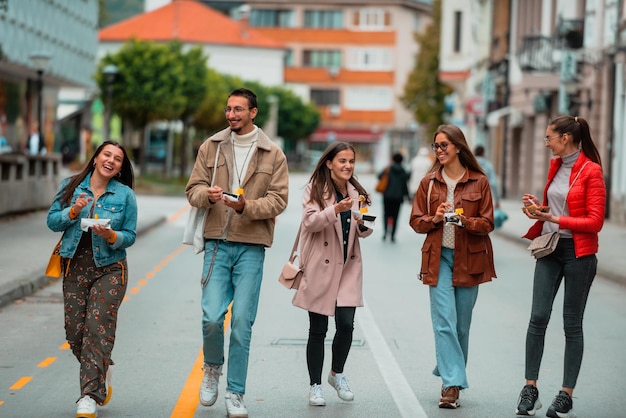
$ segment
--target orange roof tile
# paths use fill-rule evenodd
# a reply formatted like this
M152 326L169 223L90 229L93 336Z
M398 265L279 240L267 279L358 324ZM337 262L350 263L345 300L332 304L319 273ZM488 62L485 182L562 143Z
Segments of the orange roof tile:
M254 30L246 27L244 23L232 19L213 9L194 0L175 0L170 3L153 11L141 14L101 29L99 33L99 42L108 42L125 41L133 38L150 41L167 41L176 39L182 42L193 43L284 49L285 45Z

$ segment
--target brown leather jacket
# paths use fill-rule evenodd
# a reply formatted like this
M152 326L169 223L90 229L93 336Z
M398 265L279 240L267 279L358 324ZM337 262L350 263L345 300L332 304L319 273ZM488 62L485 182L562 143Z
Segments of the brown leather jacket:
M463 214L466 218L463 227L455 227L455 239L453 277L453 285L467 287L490 281L496 277L492 245L488 234L494 229L493 210L493 203L488 180L485 175L468 169L456 186L454 194L454 208L463 208ZM440 171L428 174L422 179L414 198L410 220L410 226L418 233L427 233L422 249L422 260L419 276L425 285L437 285L442 244L444 221L436 224L432 221L438 206L446 200L447 186ZM427 206L429 183L433 181L430 197L430 207Z

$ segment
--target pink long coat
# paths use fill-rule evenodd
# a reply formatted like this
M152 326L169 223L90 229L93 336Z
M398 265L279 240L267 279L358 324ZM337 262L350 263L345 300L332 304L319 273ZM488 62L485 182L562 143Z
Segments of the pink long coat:
M336 201L334 196L326 200L326 207L322 209L315 203L309 202L311 189L310 183L304 192L302 229L300 241L300 254L304 269L304 273L299 288L296 292L292 301L293 305L309 311L328 316L334 316L336 306L343 307L356 307L363 306L362 289L362 259L359 238L370 236L374 232L370 229L360 232L357 223L351 218L346 262L343 261L343 241L340 215L335 215L333 205ZM358 192L352 184L348 184L348 193L353 201L352 211L359 211Z

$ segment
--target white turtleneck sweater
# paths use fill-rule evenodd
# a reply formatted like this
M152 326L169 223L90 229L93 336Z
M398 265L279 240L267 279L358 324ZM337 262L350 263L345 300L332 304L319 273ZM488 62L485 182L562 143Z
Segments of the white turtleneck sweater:
M234 164L233 163L234 173L231 186L233 193L237 192L237 189L241 188L249 166L249 164L255 152L258 139L258 127L255 125L253 130L247 134L241 135L231 132L231 138L233 146Z

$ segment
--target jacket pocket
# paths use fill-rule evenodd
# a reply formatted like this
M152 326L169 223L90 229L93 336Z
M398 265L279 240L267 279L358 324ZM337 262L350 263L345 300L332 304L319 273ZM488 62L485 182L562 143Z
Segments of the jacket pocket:
M107 219L111 219L111 228L118 229L123 225L125 205L124 203L107 202L104 203L98 208L100 213L99 214L100 218Z
M487 258L487 246L483 236L468 238L467 251L467 269L469 275L483 274L489 265L489 261Z
M465 217L472 217L477 215L479 211L480 204L482 197L479 192L470 192L466 193L461 193L461 206L463 209Z

